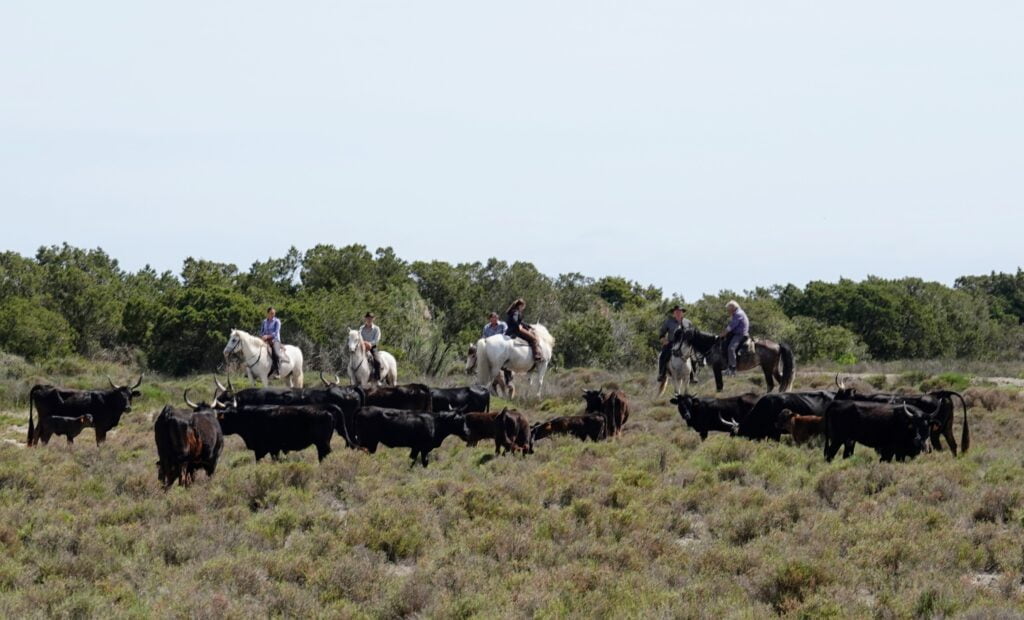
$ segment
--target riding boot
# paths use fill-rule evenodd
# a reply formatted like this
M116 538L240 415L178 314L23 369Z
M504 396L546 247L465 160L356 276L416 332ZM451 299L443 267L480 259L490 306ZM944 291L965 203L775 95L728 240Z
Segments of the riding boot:
M671 349L667 346L662 348L662 350L659 355L659 365L657 382L661 382L665 380L667 373L667 366L671 356Z

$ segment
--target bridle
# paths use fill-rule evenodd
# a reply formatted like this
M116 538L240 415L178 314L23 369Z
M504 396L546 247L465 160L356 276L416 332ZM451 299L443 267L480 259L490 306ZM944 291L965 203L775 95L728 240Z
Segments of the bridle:
M265 342L260 344L264 344L264 346L261 346L258 352L256 360L252 364L247 363L243 354L242 358L243 364L246 364L247 368L250 370L262 360L262 352L265 347ZM228 357L234 354L242 344L241 337L236 335L236 344L228 351L224 355Z

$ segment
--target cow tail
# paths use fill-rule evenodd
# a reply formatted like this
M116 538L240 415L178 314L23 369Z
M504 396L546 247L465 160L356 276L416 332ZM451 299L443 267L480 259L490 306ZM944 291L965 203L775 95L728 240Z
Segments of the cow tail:
M336 429L345 441L348 448L355 448L355 442L353 442L348 429L348 424L345 411L340 407L336 407L339 415L331 415L334 419Z
M967 406L965 400L961 394L957 392L950 392L950 394L954 395L961 401L963 410L963 426L961 440L961 453L966 453L970 445L970 434L967 413Z
M795 373L795 362L792 350L789 346L783 343L779 343L780 354L782 361L782 382L779 389L780 392L787 392L792 390Z

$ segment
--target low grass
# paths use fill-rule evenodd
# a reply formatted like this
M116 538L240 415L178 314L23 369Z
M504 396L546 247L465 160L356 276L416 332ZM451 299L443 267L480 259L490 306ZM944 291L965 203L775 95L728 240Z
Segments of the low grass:
M561 617L849 617L1020 616L1024 611L1024 469L1019 397L1007 388L971 387L972 448L963 458L937 451L907 463L884 464L860 445L851 459L825 464L819 444L750 442L714 433L705 443L687 428L648 376L585 369L549 374L546 396L514 403L534 421L583 410L580 388L618 385L630 395L633 413L620 440L594 444L561 437L538 442L534 456L491 458L489 445L468 448L452 437L435 453L430 468L408 467L407 451L382 449L375 456L347 450L335 439L333 453L319 465L312 450L257 464L236 437L228 438L218 471L211 480L200 474L194 487L159 490L151 427L153 414L191 385L208 398L213 383L208 375L179 380L148 376L143 397L99 450L86 430L71 449L60 440L38 449L23 448L27 390L35 380L103 386L105 373L122 382L133 372L102 363L98 370L73 359L41 368L25 365L0 377L0 600L3 617L191 617L234 618L257 616L348 617ZM797 389L833 382L834 373L799 377ZM752 388L750 373L726 382L729 395ZM936 378L923 371L914 386Z

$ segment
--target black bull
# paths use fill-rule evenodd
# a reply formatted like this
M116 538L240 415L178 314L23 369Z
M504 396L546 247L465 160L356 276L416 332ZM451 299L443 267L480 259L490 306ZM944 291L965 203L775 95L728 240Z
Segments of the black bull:
M783 410L788 410L798 415L822 416L835 397L834 393L826 391L769 393L759 399L746 417L732 424L735 434L752 439L770 439L779 440L783 431L779 428Z
M891 393L860 394L838 382L837 377L837 384L841 387L835 399L888 404L906 404L915 407L930 417L929 437L932 447L938 451L942 451L941 437L945 438L953 455L957 455L958 448L953 427L955 419L955 407L954 398L958 399L962 405L963 419L960 448L963 453L970 448L970 434L966 401L960 393L948 390L940 390L918 395L903 395Z
M214 474L223 446L223 435L215 410L207 409L196 412L181 410L166 405L154 422L154 434L158 455L158 477L166 490L176 481L183 486L190 484L194 479L195 470L202 469L210 476Z
M118 425L122 415L131 412L132 399L142 396L138 389L144 377L140 375L139 380L132 386L118 386L108 379L112 388L108 390L75 390L40 384L34 385L29 394L30 412L27 439L28 446L36 445L39 441L48 442L53 433L47 420L52 416L71 417L79 417L87 414L92 415L97 445L105 441L107 432ZM33 416L33 408L38 412L39 422L36 426Z
M699 398L692 395L677 395L671 399L671 403L677 405L680 416L688 426L698 433L702 441L708 437L709 432L714 431L732 433L735 429L735 424L746 418L760 397L758 394L749 393L740 396L725 398Z
M321 406L334 405L341 411L334 423L337 434L343 438L349 448L355 447L352 436L349 431L353 422L352 416L364 405L365 395L362 389L333 385L323 388L249 388L233 392L229 382L225 392L215 398L215 406L222 408L234 405L240 408L247 408L263 406L305 406L310 405ZM187 403L196 410L197 405L185 399Z
M931 424L934 417L911 405L870 402L861 400L836 400L826 410L824 418L825 430L824 457L831 462L840 447L844 447L843 459L852 456L855 444L859 443L875 449L882 461L901 460L915 457L926 449Z

